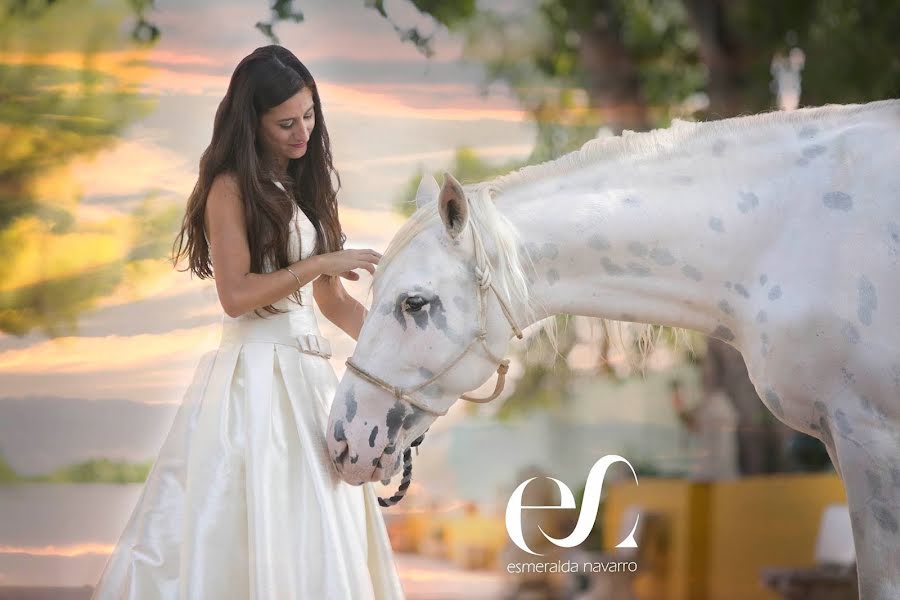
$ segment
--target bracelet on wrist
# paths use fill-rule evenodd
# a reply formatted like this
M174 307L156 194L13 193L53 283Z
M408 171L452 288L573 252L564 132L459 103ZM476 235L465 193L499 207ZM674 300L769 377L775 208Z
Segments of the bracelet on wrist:
M289 267L285 267L285 268L290 274L294 276L294 277L297 281L298 285L298 290L302 287L302 283L300 279L297 275L297 274L292 271Z

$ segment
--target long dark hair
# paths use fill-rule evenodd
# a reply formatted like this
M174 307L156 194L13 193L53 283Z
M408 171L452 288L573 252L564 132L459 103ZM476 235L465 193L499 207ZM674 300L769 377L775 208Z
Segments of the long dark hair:
M198 179L188 200L181 228L173 245L173 265L186 255L190 261L187 269L202 279L214 277L204 225L207 195L216 176L227 171L236 175L242 200L251 259L250 272L262 273L266 264L281 268L288 265L288 227L294 210L284 193L271 182L277 178L317 229L317 238L313 255L341 250L346 239L338 220L336 190L340 188L340 178L333 166L330 141L322 111L318 90L312 75L293 53L278 44L256 48L239 63L233 73L227 91L216 112L211 142L200 158ZM275 174L273 158L268 156L257 135L261 116L305 88L310 88L314 102L315 123L303 157L289 160L286 181ZM270 305L262 307L271 314L285 312ZM289 297L301 304L299 290ZM332 184L331 173L337 179L337 189Z

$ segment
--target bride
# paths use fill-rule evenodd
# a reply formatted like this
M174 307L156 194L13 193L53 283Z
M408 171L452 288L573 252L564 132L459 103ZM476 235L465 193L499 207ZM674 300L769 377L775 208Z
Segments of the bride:
M259 48L239 62L216 114L211 143L201 157L198 177L173 249L173 262L186 255L190 271L202 279L213 276L223 313L220 345L203 355L137 503L95 589L93 599L326 599L404 598L390 544L372 484L352 486L338 479L326 450L325 431L337 380L329 362L330 344L320 334L312 303L314 299L322 314L356 340L367 310L346 293L340 279L358 280L357 268L373 273L381 255L373 250L342 250L345 239L338 218L331 151L316 84L306 67L287 49L274 45Z

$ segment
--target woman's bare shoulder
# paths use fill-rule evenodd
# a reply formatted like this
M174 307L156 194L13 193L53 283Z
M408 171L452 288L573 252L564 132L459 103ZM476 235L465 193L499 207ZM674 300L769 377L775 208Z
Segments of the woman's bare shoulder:
M207 226L212 223L215 230L215 223L228 222L235 226L243 226L243 208L238 180L234 173L228 172L223 172L216 175L213 180L208 193L205 211Z

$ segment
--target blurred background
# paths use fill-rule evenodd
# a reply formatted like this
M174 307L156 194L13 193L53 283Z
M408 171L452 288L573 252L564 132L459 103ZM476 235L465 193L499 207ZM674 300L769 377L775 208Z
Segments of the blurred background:
M829 103L856 103L900 96L900 4L894 0L408 0L382 1L273 0L0 0L0 598L87 598L125 524L201 354L216 345L221 312L213 285L175 271L167 259L219 103L236 62L258 46L279 42L293 51L316 77L342 184L338 200L349 247L384 248L407 215L421 174L450 171L462 182L475 182L575 150L590 138L668 126L672 119L703 120ZM591 319L562 316L558 353L549 348L540 326L512 346L513 364L506 394L487 406L459 403L432 427L415 458L414 482L404 502L384 512L408 598L550 598L777 599L803 589L806 598L854 598L852 543L841 510L845 493L820 442L782 426L759 402L739 354L726 344L691 334L681 340L662 327L642 369L636 366L641 344L626 324L610 329ZM546 477L564 480L579 500L589 469L602 455L622 454L636 466L640 486L621 465L612 469L593 533L574 553L549 546L538 528L562 537L572 530L579 511L527 511L525 536L545 561L637 560L637 573L510 575L506 565L530 559L513 554L504 523L505 504L520 481L539 476L525 491L525 504L556 504L560 494ZM322 331L336 349L332 364L340 377L354 341L319 315ZM612 550L640 513L639 552ZM371 278L366 275L348 289L363 301Z

